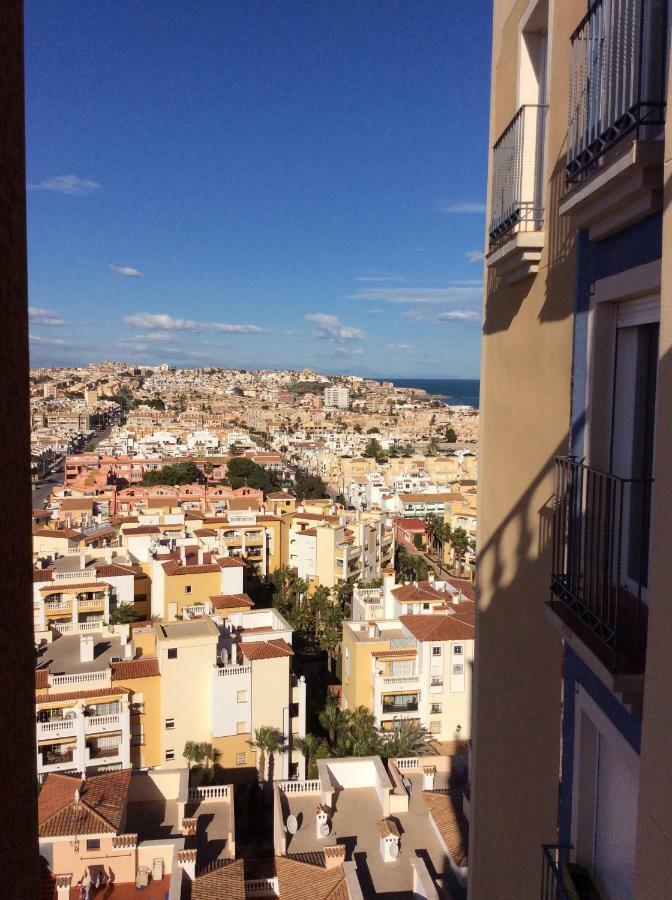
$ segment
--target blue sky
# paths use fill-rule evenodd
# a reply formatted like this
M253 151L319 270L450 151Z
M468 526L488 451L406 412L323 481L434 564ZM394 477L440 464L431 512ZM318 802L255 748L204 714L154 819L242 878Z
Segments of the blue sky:
M29 259L32 364L83 364L102 359L251 368L312 367L324 372L416 377L478 377L488 110L490 3L486 0L224 0L114 1L26 0L26 36Z

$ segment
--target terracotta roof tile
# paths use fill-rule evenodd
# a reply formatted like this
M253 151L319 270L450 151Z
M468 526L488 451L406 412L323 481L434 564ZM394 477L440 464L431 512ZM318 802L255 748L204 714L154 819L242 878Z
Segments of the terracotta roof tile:
M168 576L193 575L219 572L220 568L218 564L209 564L181 565L175 559L163 564L164 573Z
M250 608L254 606L254 601L245 593L240 594L216 595L209 598L212 604L215 609L226 609L239 608L245 606Z
M272 640L259 642L244 642L239 645L241 651L246 658L250 660L259 660L292 656L294 652L291 646L284 639L276 639Z
M236 557L220 557L216 560L220 568L234 567L244 567L244 562Z
M377 823L377 830L380 837L385 837L390 836L400 837L399 829L393 819L388 818L384 818Z
M427 582L416 584L405 584L392 589L392 593L397 600L401 603L423 602L435 601L439 600L445 602L448 597L445 593L441 593L434 588Z
M119 577L127 575L135 575L136 573L132 567L113 563L96 566L96 574L100 577Z
M112 672L111 677L113 681L158 676L160 675L159 664L157 657L144 656L139 658L130 660L125 660L111 664Z
M74 589L77 590L101 590L110 586L105 582L86 582L52 581L50 585L46 586L40 588L40 592L49 592L51 593L60 591L65 592L69 592Z
M216 867L211 871L196 877L191 886L191 900L245 900L245 863L243 859Z
M36 703L41 704L82 699L106 697L119 697L124 694L130 694L132 689L120 685L107 688L87 689L71 692L52 692L36 697Z
M48 688L48 679L49 671L47 667L42 669L37 669L35 673L35 683L36 689L44 689Z
M349 900L349 894L343 866L341 865L328 869L286 857L276 857L276 873L278 880L279 894L282 900Z
M34 569L33 572L33 582L36 583L50 581L53 579L53 573L52 569Z
M472 608L468 611L456 612L452 615L448 613L437 615L414 615L400 616L399 621L418 641L452 641L473 640L475 636L475 612L473 604L467 604ZM451 608L457 610L461 606L466 606L467 603L458 605Z
M124 529L122 533L126 535L136 536L145 535L159 534L161 529L157 526L139 526L134 528Z
M117 834L124 823L131 776L131 769L125 769L87 778L80 790L82 795L77 803L75 799L75 792L82 783L81 777L49 773L41 789L38 802L39 837L62 837L66 836L107 833Z
M423 798L445 845L455 865L459 867L466 867L468 863L469 824L462 810L462 791L456 790L447 793L423 791Z

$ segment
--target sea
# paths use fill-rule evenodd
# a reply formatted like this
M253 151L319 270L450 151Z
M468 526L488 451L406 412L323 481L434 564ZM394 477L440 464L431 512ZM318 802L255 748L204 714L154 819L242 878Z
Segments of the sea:
M380 378L379 381L391 381L397 387L405 387L423 389L429 394L436 395L448 405L461 405L479 408L480 380L476 379L414 379Z

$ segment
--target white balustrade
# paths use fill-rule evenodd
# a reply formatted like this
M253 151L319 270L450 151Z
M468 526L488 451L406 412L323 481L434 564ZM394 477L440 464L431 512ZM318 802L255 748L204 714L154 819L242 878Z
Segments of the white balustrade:
M382 686L387 687L419 686L420 680L419 675L411 675L407 676L397 676L381 677Z
M104 604L104 597L100 596L99 598L83 599L79 601L78 607L80 611L98 608Z
M217 677L225 677L239 675L246 675L251 674L252 669L251 665L228 665L221 667L217 667L216 671L217 673Z
M42 740L64 736L75 733L76 721L74 718L64 719L66 718L37 723L37 739Z
M246 896L278 896L278 878L260 878L258 879L245 879L245 892Z
M321 793L321 783L319 779L314 779L305 781L295 780L280 781L279 786L282 791L287 794L310 793Z
M212 785L208 786L202 786L190 788L188 794L189 800L196 800L200 801L215 800L228 801L230 798L230 789L228 785Z
M419 765L420 761L418 757L409 757L405 758L400 758L393 760L397 767L401 771L410 771L419 769Z
M109 670L62 675L55 675L49 676L50 683L52 687L60 687L68 685L77 685L92 682L97 682L111 684L111 674Z
M111 715L94 716L86 718L86 733L120 730L121 726L121 714L113 714Z

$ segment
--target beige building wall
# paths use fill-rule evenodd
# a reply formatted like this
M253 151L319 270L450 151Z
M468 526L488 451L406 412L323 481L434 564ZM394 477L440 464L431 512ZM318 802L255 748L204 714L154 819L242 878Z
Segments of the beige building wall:
M54 839L52 843L53 851L52 872L57 873L73 873L72 882L73 886L87 874L89 867L103 866L107 874L114 873L114 881L120 883L127 882L134 883L136 877L137 847L114 849L113 842L114 836L108 833L97 835L80 835L76 842L68 838ZM87 849L87 841L93 839L101 841L99 849Z
M343 632L343 666L342 691L345 709L352 709L361 705L373 710L372 665L371 659L373 653L389 649L389 641L384 640L361 643L353 639L352 632L345 626Z
M171 620L182 615L184 607L205 601L210 597L220 593L221 574L219 570L211 573L163 575L164 581L164 619ZM191 588L190 593L184 593L187 586Z
M545 243L538 273L508 287L497 280L492 271L487 271L482 350L477 613L476 661L473 708L472 802L469 893L471 900L533 898L539 895L541 844L556 839L561 673L561 639L545 622L544 602L549 594L551 555L549 527L555 456L566 452L568 441L574 269L572 232L557 216L558 195L564 182L564 156L566 144L570 35L585 12L585 2L550 2L550 68L547 137ZM529 0L494 0L490 147L521 105L517 96L519 25Z
M161 676L161 719L160 723L162 765L169 767L187 767L187 762L182 754L186 741L211 742L212 692L212 673L215 662L218 636L216 626L208 619L198 620L199 625L210 624L214 632L206 636L200 634L192 638L184 637L175 638L158 636L158 653ZM174 760L166 760L167 749L174 749ZM166 719L174 719L174 728L166 728ZM177 649L177 658L170 658L168 654L171 649Z
M664 170L663 247L661 278L661 308L656 420L655 473L655 495L651 532L650 589L653 600L650 606L648 629L642 741L641 745L636 866L636 900L662 900L669 896L672 883L672 780L668 775L672 751L672 657L670 650L672 635L672 570L669 560L669 537L672 533L672 420L670 405L672 390L672 174L671 81L668 85L668 115L666 127L666 157Z

